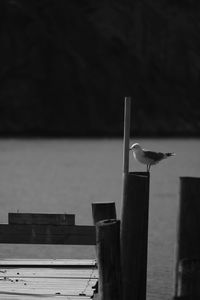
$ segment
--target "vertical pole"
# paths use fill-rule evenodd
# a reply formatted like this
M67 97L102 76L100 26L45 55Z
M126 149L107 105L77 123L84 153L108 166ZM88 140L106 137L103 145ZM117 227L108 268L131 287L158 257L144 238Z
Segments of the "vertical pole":
M121 300L121 280L120 257L120 220L102 220L104 221L99 221L96 225L97 252L99 275L99 300Z
M123 189L122 202L122 207L124 201L126 190L126 179L128 175L129 171L129 148L130 132L131 114L131 97L125 97L124 110L124 130L123 149L123 172L122 176L123 182L122 191ZM122 210L123 212L123 207Z
M147 261L147 253L148 231L148 222L149 200L149 172L131 172L124 176L124 195L122 212L121 235L121 256L122 272L123 300L131 299L136 300L146 300Z
M129 97L125 99L124 126L124 136L123 159L123 199L122 206L121 229L121 260L122 272L123 300L131 299L138 300L146 300L146 288L147 266L147 252L148 230L149 191L149 172L129 172L129 149L130 127L131 116L130 113L131 100Z
M93 221L94 225L99 221L109 219L116 219L116 213L115 202L96 202L92 203L92 209Z
M175 294L175 299L194 299L200 296L200 178L192 177L180 177L180 201L179 210L178 225L177 244L176 271Z
M129 172L129 148L130 130L131 112L131 99L130 97L126 97L125 99L124 114L124 134L123 151L123 173L126 174Z

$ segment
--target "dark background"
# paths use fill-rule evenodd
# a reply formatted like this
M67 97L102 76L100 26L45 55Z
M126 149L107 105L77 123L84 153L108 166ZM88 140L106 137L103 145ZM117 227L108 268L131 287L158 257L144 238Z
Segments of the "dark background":
M199 83L200 65L200 25L199 18L200 6L199 1L185 0L114 0L80 0L0 0L0 136L121 136L123 131L123 104L125 96L132 96L134 102L132 106L133 114L132 131L139 136L200 136L200 112L199 105L200 87Z

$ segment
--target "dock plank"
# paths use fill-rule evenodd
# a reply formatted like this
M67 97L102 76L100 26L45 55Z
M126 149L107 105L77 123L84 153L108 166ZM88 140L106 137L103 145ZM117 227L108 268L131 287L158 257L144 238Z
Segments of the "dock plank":
M0 268L0 280L1 280L6 276L10 278L18 278L16 277L23 278L31 278L35 277L40 278L46 277L47 278L90 278L98 278L98 270L96 269L91 271L91 269L87 268L65 268L59 269L61 268L40 268L42 267L34 268L25 268L18 267L14 268Z
M10 278L16 277L23 278L25 277L30 278L34 277L41 278L45 277L56 278L92 278L98 278L98 271L97 269L93 270L92 276L91 273L91 269L85 268L79 268L81 269L75 268L61 268L63 269L55 268L39 268L41 267L35 268L22 268L16 267L18 268L0 268L0 280L6 276Z
M24 279L16 278L8 278L0 281L0 291L3 292L23 293L35 295L35 296L40 295L54 295L58 294L59 295L72 296L77 296L81 294L84 294L91 297L93 295L93 291L92 286L94 286L97 280L91 279L88 283L88 279L64 279L58 278L60 279L44 278L22 278Z
M65 300L86 300L91 299L94 295L94 287L98 279L98 272L95 260L87 260L83 259L67 260L17 260L10 259L12 260L0 260L0 299L8 299L12 300L23 299L55 299L57 298Z
M43 298L36 297L32 295L14 294L5 294L0 292L0 299L5 300L34 300L38 299L53 300L58 300L56 299L63 300L91 300L91 297L83 296L68 296L56 295L41 297ZM95 300L95 298L92 299Z
M0 267L3 266L30 266L35 267L33 266L39 267L37 266L42 266L49 267L47 266L53 267L51 266L64 267L68 267L70 266L75 268L78 267L92 267L96 265L96 260L94 259L1 259L0 262Z

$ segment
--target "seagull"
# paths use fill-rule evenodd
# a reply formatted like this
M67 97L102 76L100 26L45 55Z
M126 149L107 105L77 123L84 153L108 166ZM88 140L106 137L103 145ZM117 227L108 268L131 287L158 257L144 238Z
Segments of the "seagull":
M147 172L149 172L152 164L153 165L154 165L164 159L175 155L175 153L168 153L156 152L143 149L141 147L138 143L134 143L129 149L130 150L133 152L133 155L135 159L141 163L146 164L147 168Z

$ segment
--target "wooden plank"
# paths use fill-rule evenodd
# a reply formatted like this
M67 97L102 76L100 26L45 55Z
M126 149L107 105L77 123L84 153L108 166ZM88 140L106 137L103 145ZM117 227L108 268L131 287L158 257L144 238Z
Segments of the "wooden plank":
M32 300L41 299L33 295L19 294L9 293L7 294L0 292L0 299L7 300ZM64 300L90 300L93 298L85 296L69 296L57 295L53 295L51 296L43 296L42 299L49 300L57 300L55 299ZM97 298L94 297L93 299L96 300Z
M22 278L24 279L4 277L6 278L0 281L0 291L6 293L6 292L19 293L29 294L37 296L44 295L42 296L49 295L56 295L56 294L68 296L75 295L73 296L83 295L88 296L92 296L94 292L93 287L96 283L98 279L65 279L61 278L57 279L51 278Z
M95 230L95 226L78 226L74 225L70 226L66 225L20 225L0 224L0 243L23 244L50 244L81 245L96 245Z
M1 266L0 271L0 280L2 280L6 277L13 278L31 278L35 277L40 278L74 278L78 279L83 278L94 278L92 279L98 278L98 271L96 268L92 269L91 267L85 268L64 268L50 267L52 268L39 267L35 268L31 267L12 267L2 268Z
M67 268L65 267L76 268L84 267L88 268L90 267L93 268L96 264L96 260L94 259L1 259L0 262L0 266L11 267L38 267L54 267L59 268L57 267L63 268L61 267Z
M25 259L10 259L0 261L1 266L0 271L0 299L21 299L27 299L31 300L36 299L53 299L57 298L65 300L88 300L92 298L94 294L95 288L98 278L98 272L95 259L60 259L56 260L50 259L41 260L33 259L29 260ZM2 264L4 264L4 268L2 268Z
M24 224L28 225L32 224L39 225L75 225L75 215L73 214L51 214L33 213L9 213L8 216L8 220L9 224Z

